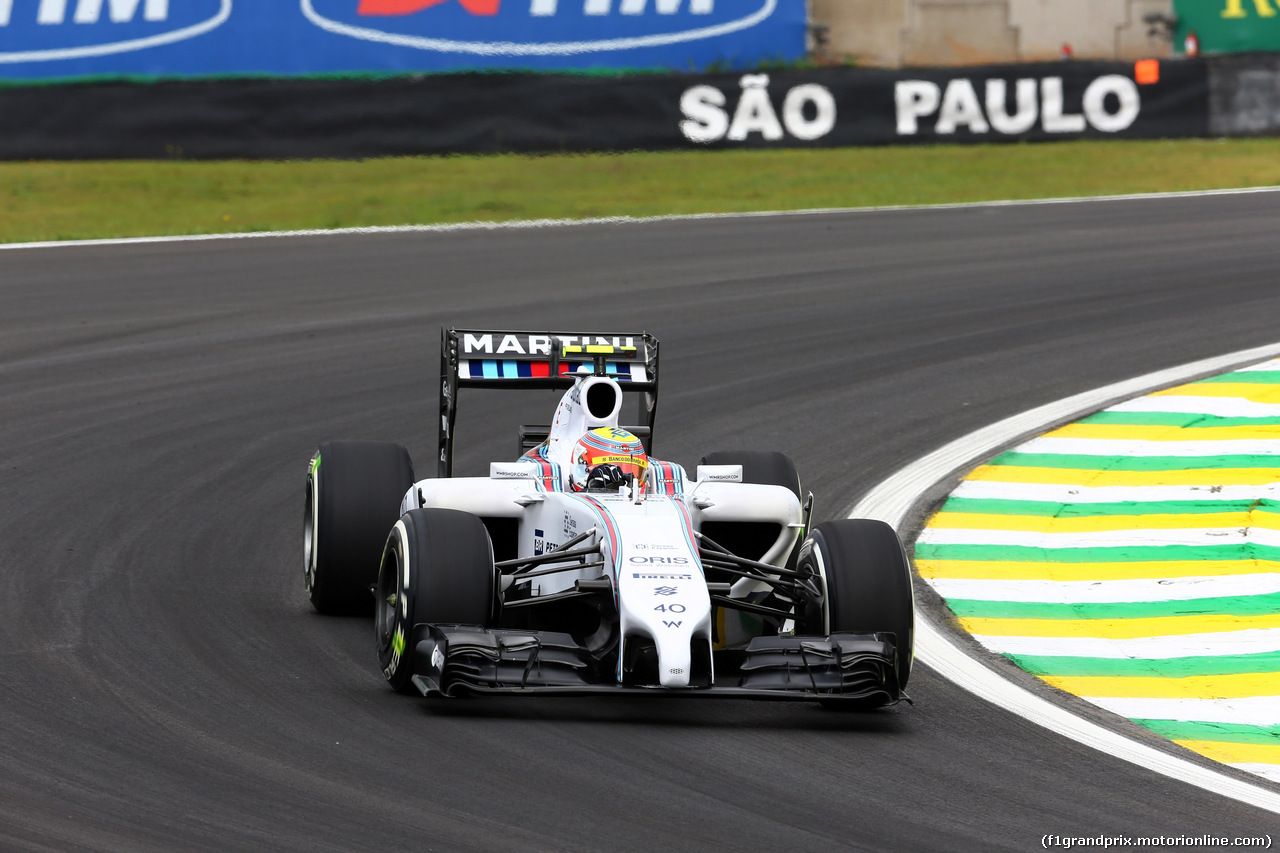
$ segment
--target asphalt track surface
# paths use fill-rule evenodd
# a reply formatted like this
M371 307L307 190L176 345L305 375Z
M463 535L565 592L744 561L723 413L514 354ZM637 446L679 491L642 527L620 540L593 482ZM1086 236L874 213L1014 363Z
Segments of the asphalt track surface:
M370 621L314 615L301 587L301 529L305 467L316 443L331 438L378 438L406 443L425 476L433 467L439 327L650 329L663 341L657 455L693 465L702 452L743 447L790 452L823 517L836 517L892 471L955 437L1025 409L1131 376L1280 339L1280 194L570 227L528 231L317 237L180 244L19 250L0 258L0 842L2 850L548 850L1031 850L1046 836L1277 835L1277 817L1122 762L1002 712L918 666L909 689L917 704L855 715L806 704L625 699L475 700L440 706L392 694L377 669ZM548 409L547 396L476 392L461 397L458 473L481 473L490 459L514 455L516 427Z

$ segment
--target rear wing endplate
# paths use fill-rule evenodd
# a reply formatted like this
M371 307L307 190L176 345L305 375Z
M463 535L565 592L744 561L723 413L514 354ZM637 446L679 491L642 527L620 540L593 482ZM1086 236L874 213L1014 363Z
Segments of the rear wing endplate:
M580 366L597 373L597 363L603 363L605 374L617 380L624 391L640 391L639 420L647 426L646 447L650 444L656 409L658 382L658 340L646 332L616 333L589 333L474 330L442 329L438 477L452 476L454 429L459 388L470 387L525 389L566 389L571 387ZM613 347L613 353L603 360L589 351L601 347Z

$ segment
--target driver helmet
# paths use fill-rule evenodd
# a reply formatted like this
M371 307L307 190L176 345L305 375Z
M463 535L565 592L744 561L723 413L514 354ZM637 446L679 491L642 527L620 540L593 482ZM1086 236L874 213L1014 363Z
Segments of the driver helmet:
M599 427L588 432L578 441L573 450L572 461L571 484L576 491L582 491L592 485L589 481L593 470L605 465L617 468L617 472L609 471L610 477L595 478L605 484L615 483L620 484L627 475L642 483L648 467L648 456L640 439L628 431L617 427Z

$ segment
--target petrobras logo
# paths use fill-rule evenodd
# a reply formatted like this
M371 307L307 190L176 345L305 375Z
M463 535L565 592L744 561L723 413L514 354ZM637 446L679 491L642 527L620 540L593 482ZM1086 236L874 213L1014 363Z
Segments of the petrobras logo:
M232 11L232 0L0 0L0 63L42 62L85 58L143 50L195 38L217 28L227 21Z
M779 0L301 0L302 13L314 24L333 33L364 40L429 51L494 56L559 56L655 47L720 37L760 25L775 13Z

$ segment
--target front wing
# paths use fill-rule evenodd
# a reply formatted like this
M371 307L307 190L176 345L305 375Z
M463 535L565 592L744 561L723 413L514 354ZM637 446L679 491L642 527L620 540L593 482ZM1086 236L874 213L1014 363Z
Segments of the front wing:
M656 686L623 686L616 681L612 661L599 661L565 633L493 629L469 626L421 624L415 633L413 683L424 696L455 696L469 694L628 694L804 700L835 700L867 705L888 705L906 698L899 686L893 633L856 634L840 633L825 637L782 636L754 638L744 651L716 658L716 684L672 690Z

